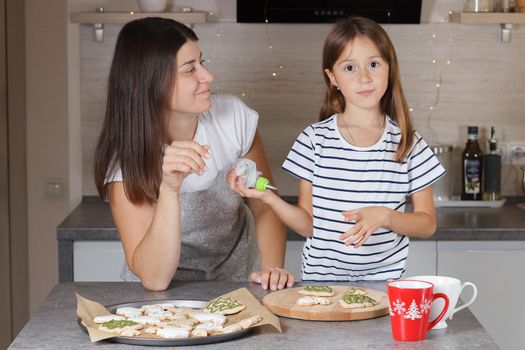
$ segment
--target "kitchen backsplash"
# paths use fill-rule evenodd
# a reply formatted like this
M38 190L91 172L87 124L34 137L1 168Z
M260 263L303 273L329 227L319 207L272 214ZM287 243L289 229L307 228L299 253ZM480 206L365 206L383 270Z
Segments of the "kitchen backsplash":
M500 140L524 140L525 130L525 28L514 27L510 44L500 44L498 25L472 25L441 23L430 23L418 25L384 25L394 42L400 63L403 85L417 130L424 136L429 144L450 144L456 146L454 169L448 169L454 179L455 193L459 191L458 172L460 167L458 153L464 145L467 125L479 125L482 129L482 138L486 141L486 130L492 125L496 126ZM280 166L293 142L303 128L316 120L324 89L320 66L322 43L331 25L319 24L244 24L217 22L195 25L194 29L200 38L200 44L207 66L215 76L214 91L237 95L260 114L259 127L276 183L282 195L296 195L298 181L281 170ZM92 172L93 151L104 116L106 83L116 38L122 25L105 25L104 43L93 42L92 28L87 25L80 25L82 142L83 156L83 195L96 195ZM522 195L519 167L504 167L502 174L503 182L503 195Z

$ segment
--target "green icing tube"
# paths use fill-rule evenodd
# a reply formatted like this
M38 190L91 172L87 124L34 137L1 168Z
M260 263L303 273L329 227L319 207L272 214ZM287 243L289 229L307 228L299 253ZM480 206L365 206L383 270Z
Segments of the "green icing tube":
M268 179L260 176L261 173L256 170L256 164L252 160L246 159L241 159L235 163L235 168L237 176L242 177L244 181L244 185L248 188L254 188L259 191L263 192L269 189L276 190L278 189L270 184Z

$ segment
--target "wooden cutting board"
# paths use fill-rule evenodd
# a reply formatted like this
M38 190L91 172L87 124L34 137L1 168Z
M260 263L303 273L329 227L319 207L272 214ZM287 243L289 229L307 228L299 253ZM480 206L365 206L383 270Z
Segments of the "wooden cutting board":
M332 303L328 305L301 306L296 304L297 300L304 295L299 293L304 287L288 288L271 293L267 295L263 298L263 304L276 315L281 316L305 320L332 321L360 320L384 316L389 314L389 303L387 294L383 292L371 289L365 288L367 295L376 300L378 304L372 307L361 308L357 309L347 309L342 307L339 302L341 298L351 286L329 286L335 291L335 295L331 297L327 297Z

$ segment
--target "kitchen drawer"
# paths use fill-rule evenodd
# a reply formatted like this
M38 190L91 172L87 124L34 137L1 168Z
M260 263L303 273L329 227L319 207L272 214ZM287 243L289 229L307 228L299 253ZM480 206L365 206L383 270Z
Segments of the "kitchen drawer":
M438 243L438 274L455 277L464 282L469 281L475 284L478 290L477 298L469 308L499 346L505 350L512 350L525 349L525 320L523 316L525 312L525 304L521 301L525 287L525 281L522 269L525 264L525 241L444 241ZM471 288L466 288L462 300L468 300L472 294ZM453 318L450 322L454 322Z
M122 281L120 275L125 259L124 252L120 241L75 241L73 245L73 274L75 282L92 282L115 281Z

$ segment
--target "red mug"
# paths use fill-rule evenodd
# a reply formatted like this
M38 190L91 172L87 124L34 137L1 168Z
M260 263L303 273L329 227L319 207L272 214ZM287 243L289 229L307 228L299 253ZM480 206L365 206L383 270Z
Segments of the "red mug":
M415 280L398 280L387 283L391 324L393 337L397 340L408 341L424 340L428 331L443 318L449 307L449 301L447 296L442 293L433 294L434 285L430 282ZM435 320L429 322L430 309L433 301L439 298L443 298L445 302L444 308Z

